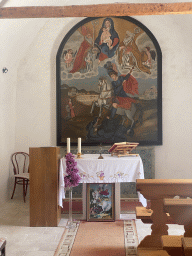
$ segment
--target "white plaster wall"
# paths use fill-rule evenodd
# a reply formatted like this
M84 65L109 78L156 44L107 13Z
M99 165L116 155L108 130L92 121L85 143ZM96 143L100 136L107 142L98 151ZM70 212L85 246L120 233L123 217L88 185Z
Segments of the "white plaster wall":
M190 156L192 149L192 136L191 132L192 114L191 100L192 90L191 81L192 75L191 70L192 58L191 49L192 32L191 34L192 15L168 15L166 16L150 16L134 17L149 28L159 42L162 51L163 59L163 146L156 147L156 160L155 164L156 170L156 178L173 178L188 178L192 177L190 170L192 160ZM25 109L26 113L17 120L16 147L22 147L37 146L56 145L56 98L55 89L56 85L55 68L55 62L57 50L63 37L74 24L81 20L79 19L53 19L46 22L43 28L39 31L38 36L30 46L28 52L24 58L28 64L24 64L24 70L19 68L19 74L21 78L19 83L24 85L26 89L19 97L27 96L26 101L31 103L26 106L25 101L17 97L17 101ZM28 138L28 142L24 145L23 137ZM27 118L26 126L22 128L25 118ZM29 80L33 76L35 80Z
M16 108L17 110L16 133L16 149L18 150L22 147L25 151L29 151L29 147L48 146L56 146L56 57L57 51L62 40L67 31L71 29L76 23L78 19L71 18L69 19L51 19L47 20L38 32L32 43L31 43L23 57L20 61L18 71L17 94L17 102L19 102Z
M0 137L1 141L0 156L0 172L1 176L0 183L0 203L8 197L7 185L11 176L9 161L11 153L15 151L24 151L28 152L29 147L38 146L56 146L56 54L59 46L63 38L70 28L82 19L80 18L67 18L65 19L33 19L11 20L0 20L0 33L1 37L0 42L0 84L1 88L0 101L1 106L0 111L1 122L0 127ZM192 134L191 130L192 118L192 85L191 87L192 75L191 69L192 63L192 53L191 49L192 35L191 31L192 23L192 15L168 15L160 16L142 16L134 17L148 27L157 39L161 47L163 58L163 146L159 146L155 148L156 154L155 166L156 170L156 178L192 178L192 173L190 169L192 162L191 156L192 152ZM50 1L27 1L28 5L57 5L90 4L116 2L114 1L75 1ZM19 1L13 0L6 2L6 6L26 5L26 1ZM10 71L6 74L2 74L1 70L5 65ZM149 2L161 2L159 1L146 1Z
M163 94L162 98L163 106L163 146L159 146L155 148L155 168L156 178L192 178L191 165L192 167L192 160L191 156L192 152L192 83L192 52L191 48L192 36L191 28L192 24L192 15L168 15L164 16L159 16L135 17L149 28L156 38L160 45L162 52L162 88Z
M26 50L29 46L31 42L31 37L33 38L37 32L38 27L43 21L35 23L31 20L0 20L0 87L1 91L0 92L0 140L1 147L0 145L0 204L9 198L11 193L10 189L10 185L12 185L13 179L13 175L10 161L10 157L12 153L16 151L16 124L19 117L22 113L18 113L17 106L19 106L19 103L17 103L17 95L18 73L17 73L20 60ZM8 72L5 74L2 73L2 67L8 67ZM17 150L25 150L21 148Z
M15 105L16 91L15 86L13 82L13 78L12 80L8 73L6 76L10 78L7 81L1 71L0 76L0 204L6 200L7 198L9 175L9 163L10 165L9 159L10 155L13 151L15 146Z

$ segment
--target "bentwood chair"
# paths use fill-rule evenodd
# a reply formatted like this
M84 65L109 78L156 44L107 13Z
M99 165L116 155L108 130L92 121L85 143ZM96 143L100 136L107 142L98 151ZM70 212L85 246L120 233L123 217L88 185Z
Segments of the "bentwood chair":
M17 152L13 154L12 153L11 160L13 165L14 179L15 177L14 187L11 199L13 199L14 193L15 193L15 189L17 184L23 186L23 193L24 203L25 201L25 197L27 193L27 189L29 182L29 154L28 154L24 152Z
M4 238L0 238L0 251L1 255L0 253L1 256L5 256L5 252L6 240Z

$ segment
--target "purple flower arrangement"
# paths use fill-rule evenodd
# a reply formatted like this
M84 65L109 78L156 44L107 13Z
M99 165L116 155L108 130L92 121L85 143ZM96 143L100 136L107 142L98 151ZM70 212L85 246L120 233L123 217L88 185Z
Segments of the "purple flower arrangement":
M79 171L76 166L77 166L77 163L74 158L76 157L71 153L68 153L66 156L66 173L67 173L65 177L64 176L65 187L71 188L69 187L74 187L78 186L79 182L80 182L81 178L78 173L79 173Z

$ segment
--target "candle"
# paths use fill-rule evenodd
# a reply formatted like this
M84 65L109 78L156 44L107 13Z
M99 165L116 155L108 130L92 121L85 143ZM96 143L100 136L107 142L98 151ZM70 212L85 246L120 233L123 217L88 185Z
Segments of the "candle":
M78 153L81 153L81 138L78 138Z
M67 153L70 153L70 138L67 138Z

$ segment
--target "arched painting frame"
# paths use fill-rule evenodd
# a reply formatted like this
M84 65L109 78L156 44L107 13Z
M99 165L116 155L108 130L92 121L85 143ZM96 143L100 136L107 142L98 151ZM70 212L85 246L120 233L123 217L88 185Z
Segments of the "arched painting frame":
M71 145L77 145L77 138L82 137L82 145L89 146L102 144L103 145L110 145L117 142L139 142L140 145L162 145L162 56L160 46L152 33L141 22L129 17L106 17L102 18L87 18L75 25L67 34L64 38L58 50L56 62L57 80L57 146L65 146L67 138L71 138Z

